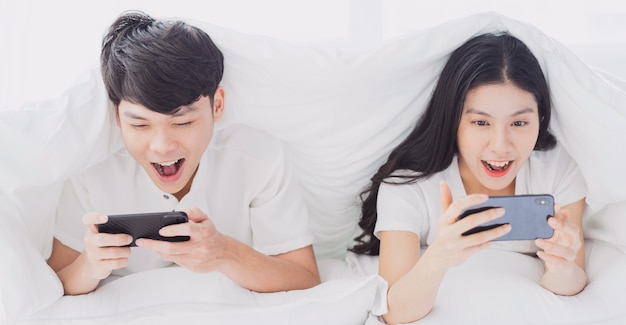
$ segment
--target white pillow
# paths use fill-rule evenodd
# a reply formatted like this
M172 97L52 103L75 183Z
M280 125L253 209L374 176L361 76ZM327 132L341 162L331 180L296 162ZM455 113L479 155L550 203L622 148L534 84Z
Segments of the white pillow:
M325 324L330 325L363 324L378 297L386 292L386 283L378 276L343 276L352 274L345 262L328 260L320 262L320 271L326 279L324 283L311 289L262 294L246 290L219 273L197 274L180 267L163 268L132 274L107 283L94 292L79 297L65 296L49 307L28 318L28 324L64 324L88 319L93 324L110 324L124 322L159 324L204 324L208 322L215 324Z
M592 239L613 245L626 254L626 201L610 204L597 213L584 219L584 234L586 238Z
M0 264L0 323L24 317L58 300L63 294L63 288L55 273L50 269L32 242L23 222L9 216L19 216L19 209L0 192L0 254L3 260Z
M626 269L626 256L611 245L588 240L586 247L588 286L576 296L562 296L556 295L540 286L539 282L543 272L543 267L540 259L513 252L490 249L481 251L473 255L462 264L448 271L438 291L432 311L425 317L411 324L542 324L623 324L626 319L626 312L623 307L623 297L626 287L624 276ZM374 273L372 259L357 257L352 260L364 270ZM377 313L373 312L367 320L367 325L383 325Z

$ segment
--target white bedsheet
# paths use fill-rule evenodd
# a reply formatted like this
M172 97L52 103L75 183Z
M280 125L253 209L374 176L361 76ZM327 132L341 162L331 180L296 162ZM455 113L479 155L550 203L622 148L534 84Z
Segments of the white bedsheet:
M77 297L67 296L62 298L53 305L39 312L20 324L63 324L73 321L97 324L110 324L122 322L132 324L251 324L360 324L365 322L370 308L381 303L374 301L386 287L385 282L375 274L359 276L353 273L347 263L337 260L320 260L320 269L325 282L314 289L262 294L243 289L219 273L197 274L180 267L172 267L137 273L108 282L92 293Z

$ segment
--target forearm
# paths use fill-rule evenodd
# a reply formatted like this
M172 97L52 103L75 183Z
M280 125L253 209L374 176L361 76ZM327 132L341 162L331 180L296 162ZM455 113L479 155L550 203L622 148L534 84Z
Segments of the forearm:
M401 278L390 287L388 293L388 313L383 316L384 320L389 324L413 322L426 316L432 309L440 284L444 277L447 269L439 266L432 260L427 249L424 254L410 270Z
M249 246L229 236L225 236L226 244L225 254L216 262L218 263L217 270L230 278L241 286L250 290L258 292L274 292L290 290L305 289L310 288L320 283L319 276L309 270L305 267L276 257L265 255L255 250Z
M94 290L98 286L100 279L93 277L86 269L85 256L81 254L70 264L58 271L57 275L62 283L65 295L76 295L88 293Z
M541 280L541 285L555 294L567 296L576 295L586 287L587 280L585 271L575 263L572 263L561 268L552 268L554 269L547 268Z

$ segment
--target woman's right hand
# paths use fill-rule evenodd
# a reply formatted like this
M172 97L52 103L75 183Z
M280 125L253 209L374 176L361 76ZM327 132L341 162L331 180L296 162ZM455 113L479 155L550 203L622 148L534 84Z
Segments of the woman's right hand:
M437 260L439 265L446 268L458 265L462 263L470 256L476 252L488 246L491 241L506 234L511 230L511 226L507 224L488 230L465 236L462 234L471 229L484 223L498 218L504 215L504 208L499 208L491 209L477 213L472 214L460 220L458 218L464 210L478 204L485 202L489 196L482 194L474 194L453 202L452 195L448 185L444 182L440 182L440 186L442 215L439 221L436 237L434 241L428 249L428 254Z
M88 275L100 280L108 277L113 270L128 266L128 258L131 252L130 247L120 247L132 243L132 236L125 234L111 234L98 232L97 225L106 223L108 219L107 215L96 213L88 213L83 216L83 222L87 229L84 239L84 250L81 256Z

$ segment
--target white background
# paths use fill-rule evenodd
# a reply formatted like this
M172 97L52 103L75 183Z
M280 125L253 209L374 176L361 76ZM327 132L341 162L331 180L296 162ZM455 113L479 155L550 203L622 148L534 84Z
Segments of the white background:
M0 0L0 109L15 109L28 102L59 97L75 80L98 62L101 38L107 27L125 10L138 9L156 17L177 17L197 19L248 33L265 35L297 42L362 45L373 44L419 29L435 26L453 19L484 11L494 11L539 27L547 34L568 46L585 61L626 79L626 1L614 0L595 0L591 1L561 0L490 1L486 0L306 0L142 0L124 1L118 0L96 1L64 0L57 1L35 0Z

